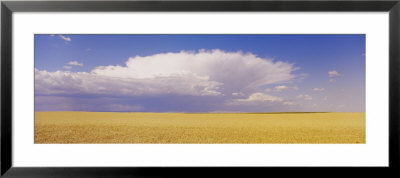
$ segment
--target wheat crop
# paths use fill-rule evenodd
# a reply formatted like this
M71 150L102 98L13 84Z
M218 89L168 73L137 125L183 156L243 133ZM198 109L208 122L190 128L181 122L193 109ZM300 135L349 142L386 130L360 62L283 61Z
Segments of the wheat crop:
M272 143L276 144L299 143L365 143L366 138L365 131L365 113L124 113L102 112L35 112L35 143L152 143L156 144L167 143L190 143L197 144L210 143L214 144L227 143Z

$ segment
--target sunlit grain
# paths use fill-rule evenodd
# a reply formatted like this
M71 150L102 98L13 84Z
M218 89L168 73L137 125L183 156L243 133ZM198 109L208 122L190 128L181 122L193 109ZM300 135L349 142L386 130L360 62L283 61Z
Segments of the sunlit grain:
M35 112L35 143L365 143L365 113L278 113L274 114L268 113L209 113L205 114L193 113L123 113L101 112Z

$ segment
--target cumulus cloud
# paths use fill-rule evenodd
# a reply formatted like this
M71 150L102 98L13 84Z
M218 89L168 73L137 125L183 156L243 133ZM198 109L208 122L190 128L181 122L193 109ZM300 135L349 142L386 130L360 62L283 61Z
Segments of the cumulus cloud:
M149 56L137 56L129 58L124 66L114 65L96 67L91 72L77 72L61 71L51 72L35 69L35 93L43 95L67 95L88 94L128 96L162 95L165 94L199 96L230 96L235 97L244 96L248 96L252 99L250 94L259 91L262 86L270 84L284 83L297 78L293 73L296 69L293 64L262 58L250 53L234 52L227 52L219 50L201 50L197 52L182 51L177 53L166 53L156 54ZM67 64L77 66L83 66L83 64L76 61L72 61Z
M306 94L305 95L301 94L302 95L298 95L297 98L300 99L308 100L312 100L312 97Z
M68 62L68 65L77 66L83 66L83 63L79 63L78 61L72 61Z
M71 38L63 35L58 35L59 37L67 42L70 42L71 40Z
M93 73L103 76L115 76L123 78L130 78L134 76L136 78L150 78L160 76L181 76L195 74L193 75L205 77L212 81L223 83L226 88L237 90L232 92L242 91L243 88L252 89L257 88L264 85L278 83L288 81L295 77L292 73L296 68L291 64L278 61L274 62L271 60L260 58L251 53L231 52L226 52L219 50L205 51L201 49L198 53L183 51L179 53L163 53L144 57L138 56L130 58L126 63L126 66L101 66L93 70Z
M106 76L99 76L93 73L61 71L51 72L35 70L35 92L40 95L73 95L86 94L109 95L119 96L123 95L130 96L149 95L170 94L202 96L203 95L219 95L218 89L220 85L219 83L213 81L209 81L205 78L194 76L172 76L164 77L166 76L155 77L151 79L141 78L121 78Z
M313 88L313 91L324 91L326 89L322 88Z

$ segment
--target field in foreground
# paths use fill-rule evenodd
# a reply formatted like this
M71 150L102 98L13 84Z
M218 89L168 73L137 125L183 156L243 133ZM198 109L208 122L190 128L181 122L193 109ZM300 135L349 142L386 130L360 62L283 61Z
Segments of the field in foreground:
M124 113L102 112L35 112L35 143L365 143L365 113L228 113L205 114L201 113Z

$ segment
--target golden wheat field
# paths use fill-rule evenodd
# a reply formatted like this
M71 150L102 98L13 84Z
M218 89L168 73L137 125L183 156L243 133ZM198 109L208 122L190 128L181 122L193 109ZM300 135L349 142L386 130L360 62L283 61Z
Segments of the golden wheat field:
M124 113L102 112L35 112L35 143L177 143L191 143L195 144L212 143L277 143L365 143L365 113L215 113Z

